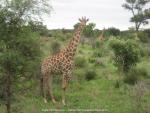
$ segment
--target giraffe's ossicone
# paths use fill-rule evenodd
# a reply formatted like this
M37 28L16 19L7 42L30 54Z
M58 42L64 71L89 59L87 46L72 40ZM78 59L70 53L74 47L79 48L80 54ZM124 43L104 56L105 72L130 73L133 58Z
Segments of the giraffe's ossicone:
M73 68L74 56L76 52L77 47L80 41L81 34L84 28L85 27L88 20L88 19L81 17L83 18L79 19L80 23L77 29L76 29L72 39L71 40L67 46L63 50L56 54L55 55L46 57L42 62L41 69L42 79L43 91L44 101L47 102L46 95L47 91L51 98L53 103L56 103L55 99L52 92L52 79L55 74L56 73L60 73L62 76L62 87L63 91L62 98L62 102L65 106L65 92L68 85L68 83L70 79L72 68Z

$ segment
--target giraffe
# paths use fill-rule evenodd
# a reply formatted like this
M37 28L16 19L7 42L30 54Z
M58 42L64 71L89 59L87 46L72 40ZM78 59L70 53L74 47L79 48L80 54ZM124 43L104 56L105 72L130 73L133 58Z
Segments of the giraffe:
M49 95L50 96L53 103L56 103L55 99L53 95L52 88L52 82L53 74L58 73L62 74L62 92L63 90L62 97L62 104L65 105L66 105L65 100L65 92L68 85L68 83L71 77L71 73L73 66L74 61L74 57L76 52L77 47L80 41L81 34L84 28L85 27L88 20L86 17L81 17L83 18L79 19L80 24L79 25L75 31L75 32L72 39L70 41L68 45L58 53L52 56L49 56L45 58L42 62L41 69L42 78L43 90L44 102L47 103L46 95L47 91Z
M102 32L99 37L99 40L102 41L104 40L104 36L105 28L103 28Z

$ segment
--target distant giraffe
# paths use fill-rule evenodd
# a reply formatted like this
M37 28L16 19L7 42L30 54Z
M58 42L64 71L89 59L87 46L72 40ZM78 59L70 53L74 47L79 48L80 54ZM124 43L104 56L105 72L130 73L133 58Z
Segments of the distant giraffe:
M70 79L71 73L73 66L74 58L77 47L80 41L81 34L84 28L85 27L88 20L88 19L81 17L83 18L79 19L80 23L77 29L76 29L74 34L73 37L70 42L65 49L64 49L58 53L52 56L49 56L43 60L41 67L41 71L43 80L43 92L44 100L45 104L47 102L46 95L47 90L51 98L53 103L56 103L55 99L52 92L52 79L53 75L52 74L58 73L62 74L62 90L63 88L62 101L63 105L65 105L65 92L68 85L68 83Z
M100 41L103 41L104 40L104 36L105 28L103 28L102 32L99 37L98 37Z

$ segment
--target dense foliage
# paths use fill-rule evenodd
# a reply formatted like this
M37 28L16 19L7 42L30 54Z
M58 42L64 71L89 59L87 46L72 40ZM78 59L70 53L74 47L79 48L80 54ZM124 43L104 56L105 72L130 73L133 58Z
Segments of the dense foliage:
M135 41L131 40L125 40L127 41L117 39L113 39L110 41L110 45L113 51L115 56L114 59L115 64L118 68L121 71L125 72L125 73L129 71L131 67L137 64L137 63L140 59L140 48L139 46Z
M119 36L120 34L120 30L116 28L112 27L110 29L109 27L106 31L106 35L109 36Z
M42 36L51 36L51 34L50 34L48 29L47 29L46 25L43 25L43 23L38 21L30 21L28 24L28 25L32 30L33 32L37 32Z
M0 85L2 89L0 93L1 93L3 99L7 109L7 113L11 113L11 106L13 93L17 91L16 88L21 82L26 83L24 82L28 79L34 78L34 75L37 75L38 71L34 71L38 69L39 69L40 53L39 37L37 33L33 33L32 31L33 31L31 27L28 23L31 21L34 21L34 17L39 15L41 14L41 10L46 13L49 9L47 2L42 0L36 0L38 1L32 0L13 0L5 1L7 0L4 0L0 1L0 53L0 75L1 83ZM25 84L22 84L24 87L25 89ZM40 7L38 6L40 3Z

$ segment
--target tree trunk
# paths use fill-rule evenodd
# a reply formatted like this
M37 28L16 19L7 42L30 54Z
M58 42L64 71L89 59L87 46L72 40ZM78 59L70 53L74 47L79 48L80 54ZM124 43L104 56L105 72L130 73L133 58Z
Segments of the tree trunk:
M136 27L136 32L140 31L138 30L140 29Z
M6 80L6 113L11 113L11 76L9 72L8 72L6 76L7 77Z
M139 30L138 23L135 23L135 29L137 33Z

